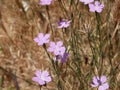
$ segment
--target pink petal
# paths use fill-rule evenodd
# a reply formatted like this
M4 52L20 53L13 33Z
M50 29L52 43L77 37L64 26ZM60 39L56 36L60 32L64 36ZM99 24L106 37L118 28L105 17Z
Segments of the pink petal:
M66 23L64 26L66 29L69 25L69 23Z
M50 5L52 0L40 0L40 5Z
M39 38L38 37L33 39L35 42L39 42Z
M43 41L39 41L38 44L38 46L43 45L44 42Z
M58 47L60 47L64 44L63 43L62 41L58 41L57 44Z
M49 39L45 39L44 42L45 43L49 43Z
M100 2L99 1L95 1L95 6L99 6L100 4Z
M43 37L43 33L39 33L38 36L38 38L42 39Z
M47 77L49 74L47 70L46 70L42 72L41 77Z
M44 43L48 43L49 41L50 34L45 34L44 39L43 38Z
M63 19L64 20L61 20L58 24L58 28L67 28L69 25L71 21L67 21Z
M50 34L45 34L44 38L47 39L50 37Z
M99 86L98 89L99 90L106 90L103 86Z
M89 84L93 87L98 87L100 85L96 84Z
M50 47L55 47L55 43L54 42L50 42Z
M52 81L51 77L49 76L45 78L45 81L48 82Z
M109 87L108 83L104 83L106 84L101 84L103 85L99 86L98 90L105 90L109 88Z
M100 5L102 9L104 6L103 4Z
M45 83L45 82L37 77L33 77L32 80L40 84L40 85L44 85Z
M61 54L63 55L65 52L65 47L61 47L60 50Z
M84 2L84 0L79 0L80 2Z
M71 20L67 21L66 20L64 27L67 28L70 24Z
M50 44L47 50L47 51L52 52L53 52L56 46L54 42L50 42Z
M93 80L91 84L92 87L96 87L99 86L99 81L98 83L99 77L95 76L94 75Z
M60 54L58 50L55 50L54 53L54 55L59 55Z
M94 2L94 0L90 0L90 2Z
M101 82L103 83L107 81L107 80L106 76L101 76L100 79Z
M50 47L48 47L47 51L49 52L53 52L54 50L54 48Z
M45 83L45 81L44 81L40 79L39 79L38 83L41 85L44 85Z
M39 80L39 78L37 77L33 77L32 80L36 82L40 81Z
M63 28L62 24L61 26L56 27L58 28Z
M93 4L89 4L89 11L91 12L95 12L95 6Z
M109 84L108 83L104 83L102 86L106 89L108 89L109 88Z
M91 1L89 0L84 0L84 3L85 5L91 3Z
M96 10L98 13L102 12L102 9L101 8L97 8Z
M48 71L46 70L42 72L41 76L42 80L47 81L45 82L50 82L51 81L51 77L49 75Z
M85 5L90 3L94 1L95 0L80 0L81 3L82 1Z
M41 71L37 71L39 70L35 71L35 75L38 77L42 76L41 75Z

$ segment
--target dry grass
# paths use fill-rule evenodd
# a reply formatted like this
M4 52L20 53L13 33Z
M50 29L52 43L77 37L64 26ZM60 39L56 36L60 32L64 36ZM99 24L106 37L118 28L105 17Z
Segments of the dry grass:
M55 83L55 74L53 73L49 59L46 54L43 48L36 45L36 44L33 40L34 36L35 38L39 32L47 33L51 33L51 40L57 41L59 40L63 40L65 45L70 38L70 33L75 32L76 36L78 33L80 39L79 50L81 58L81 63L79 64L81 68L81 73L84 74L80 76L85 79L90 67L90 63L92 62L92 53L87 35L88 31L89 32L91 36L95 36L95 16L94 14L89 12L87 6L85 6L81 3L80 2L77 8L79 12L83 12L81 14L81 19L79 20L78 19L78 13L74 5L70 8L68 4L70 3L66 2L65 4L66 8L66 12L63 12L59 5L58 1L57 0L49 6L50 20L52 24L53 34L51 30L49 19L44 6L42 6L38 5L39 0L0 0L0 68L0 82L0 90L14 90L18 87L15 85L15 81L17 81L20 88L20 90L38 90L40 89L38 85L31 80L34 74L34 71L40 69L48 69L54 79L53 82L47 84L47 89L43 86L42 90L57 90L57 87ZM120 86L118 86L118 82L120 82L120 66L116 67L120 61L120 0L116 0L114 1L111 0L103 3L106 5L104 10L101 14L102 21L101 26L101 36L104 41L104 44L102 49L103 53L102 59L105 61L103 69L102 74L106 74L109 76L110 74L109 81L110 82L116 82L111 84L110 90L119 90ZM76 77L72 70L68 68L67 65L63 65L63 69L62 69L60 78L62 83L64 84L64 89L67 90L80 90L79 87L80 84L78 79L73 77ZM73 14L74 23L73 21L72 24L72 31L70 26L68 29L63 39L63 36L61 30L57 29L57 23L61 17L67 19L71 19L71 14ZM83 82L86 84L87 88L90 88L90 84L89 84L91 79L88 79L88 83ZM71 61L71 57L73 58L72 54L71 54L67 61ZM117 68L115 72L115 73L110 72L112 71L110 70L116 68ZM95 69L91 71L93 71L97 74L98 69L94 68ZM71 64L73 68L76 68L73 63L73 61L69 64ZM26 7L23 6L23 2L28 4L27 5ZM109 62L110 59L112 62L112 68ZM66 77L65 71L67 67L67 71L67 75ZM89 37L92 43L93 42L91 38L93 37ZM108 37L109 38L111 42L108 41ZM107 21L106 17L109 17ZM98 43L99 45L99 41L95 41ZM79 21L79 26L78 25L78 21ZM14 75L16 75L16 79L15 77ZM98 60L100 59L99 57ZM86 59L86 64L85 62ZM93 73L92 76L94 75Z

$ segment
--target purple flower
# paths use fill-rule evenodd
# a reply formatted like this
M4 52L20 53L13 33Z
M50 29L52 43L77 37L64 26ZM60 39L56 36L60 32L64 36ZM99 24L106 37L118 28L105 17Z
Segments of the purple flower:
M45 83L48 82L46 83L50 82L52 80L50 76L49 75L48 71L44 70L46 71L40 72L42 71L36 71L35 73L36 77L34 77L31 79L41 85L47 84Z
M103 11L102 10L104 6L102 3L101 5L99 1L95 1L95 3L93 4L89 4L89 11L91 12L95 12L95 11L99 13Z
M58 60L62 62L63 64L65 62L68 56L68 53L66 52L62 55L58 55L54 57L55 62L57 60Z
M50 34L47 34L43 35L43 33L39 33L38 36L39 37L34 38L34 41L38 43L38 45L42 45L49 42L49 40Z
M79 0L79 1L84 3L85 4L89 4L95 0Z
M58 55L63 55L65 51L65 47L61 46L63 45L63 42L61 41L56 42L58 43L52 42L50 42L50 46L48 47L47 51L52 52L53 52L55 56Z
M52 1L53 0L40 0L40 3L38 4L43 5L50 5Z
M64 20L60 20L62 21L58 22L58 28L66 28L70 25L71 19L70 21Z
M107 80L106 76L100 76L102 77L95 76L94 75L93 80L91 84L92 87L98 87L98 90L107 90L109 87L108 83L106 82Z

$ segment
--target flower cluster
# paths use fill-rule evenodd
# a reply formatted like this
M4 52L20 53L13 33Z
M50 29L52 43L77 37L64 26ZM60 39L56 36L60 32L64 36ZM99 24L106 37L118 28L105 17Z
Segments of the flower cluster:
M80 0L80 2L83 2L86 6L86 4L90 4L88 5L89 7L89 11L92 12L98 12L98 13L102 12L102 10L104 7L105 6L98 1L93 2L95 1L93 0Z
M56 60L60 60L63 64L65 62L68 55L69 54L65 52L65 47L63 46L63 42L61 41L56 42L56 43L51 41L50 44L49 42L50 34L46 34L44 35L43 33L39 33L37 37L35 38L34 39L35 42L40 46L47 43L49 43L49 47L48 47L47 51L49 52L53 52L56 58L54 59ZM32 80L36 82L40 85L45 85L46 83L51 81L51 77L49 75L48 71L42 71L44 72L38 71L35 72L36 77L33 77Z
M49 43L49 48L48 46L47 51L54 54L54 59L55 61L58 60L63 63L65 63L68 56L68 53L67 53L62 41L54 42L49 40L50 36L50 34L47 34L39 33L37 37L33 39L38 45L39 46L44 45L48 43ZM36 82L40 85L44 85L49 82L53 80L52 79L47 70L43 71L37 71L39 70L35 71L35 75L37 75L31 79ZM104 76L94 76L92 80L91 86L94 87L98 87L98 90L105 90L109 88L109 84L106 82L107 80L106 76L102 75ZM98 1L90 0L79 0L79 1L84 3L84 4L89 6L89 11L92 12L98 12L98 13L102 12L102 10L104 7L105 6ZM71 20L67 21L69 20L62 19L59 23L58 21L58 27L56 28L65 28L69 27L69 26L71 22ZM38 4L43 5L50 5L52 1L53 0L40 0L40 3Z
M40 33L39 32L38 37L34 38L34 41L40 46L47 43L49 43L49 47L48 47L47 51L49 52L53 52L55 56L55 57L59 57L58 56L62 58L55 58L57 59L61 59L62 62L65 62L64 58L65 60L67 57L67 55L65 51L65 47L63 46L63 42L61 41L56 42L56 43L51 41L50 44L49 42L50 34L45 34L45 35L42 33Z

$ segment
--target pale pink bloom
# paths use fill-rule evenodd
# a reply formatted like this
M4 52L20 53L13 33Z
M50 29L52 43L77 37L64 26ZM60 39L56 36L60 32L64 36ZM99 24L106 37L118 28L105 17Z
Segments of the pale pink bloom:
M95 0L79 0L79 1L84 3L85 4L89 4L93 2Z
M48 71L46 70L42 72L37 70L35 73L36 77L33 77L32 80L36 82L40 85L43 85L53 80L51 78L49 75Z
M103 11L102 10L104 7L105 6L98 1L94 1L96 2L93 4L89 4L89 11L91 12L95 12L95 11L99 13Z
M40 0L40 3L38 4L43 5L50 5L52 1L53 0Z
M38 43L38 45L42 45L49 42L49 40L50 34L46 34L44 35L43 33L39 33L38 36L39 37L34 38L34 41Z
M98 90L107 90L109 88L109 84L106 82L107 80L106 76L100 76L102 77L94 76L91 84L92 87L98 87Z
M58 43L52 42L50 42L50 44L47 50L47 51L52 52L53 52L55 56L58 55L63 55L65 51L65 47L63 46L63 42L61 41L56 42Z

